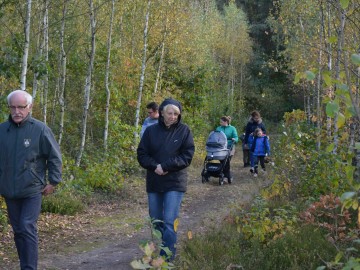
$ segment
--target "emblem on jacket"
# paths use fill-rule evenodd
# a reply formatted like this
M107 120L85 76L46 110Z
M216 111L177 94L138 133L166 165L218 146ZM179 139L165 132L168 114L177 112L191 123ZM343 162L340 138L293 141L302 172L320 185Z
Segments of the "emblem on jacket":
M24 145L26 148L30 146L31 139L24 139Z

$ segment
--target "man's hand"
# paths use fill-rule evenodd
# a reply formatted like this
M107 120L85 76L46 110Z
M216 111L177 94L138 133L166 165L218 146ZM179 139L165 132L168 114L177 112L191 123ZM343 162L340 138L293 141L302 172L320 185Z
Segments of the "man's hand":
M55 186L51 185L52 184L47 184L43 190L42 189L42 194L45 196L53 193L55 189Z

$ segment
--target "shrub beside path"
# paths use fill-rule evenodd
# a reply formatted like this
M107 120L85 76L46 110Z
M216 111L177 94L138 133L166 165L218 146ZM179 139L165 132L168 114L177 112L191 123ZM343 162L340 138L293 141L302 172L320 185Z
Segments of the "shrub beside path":
M123 192L120 196L109 198L108 202L94 203L86 213L72 217L42 214L39 223L40 244L39 265L39 270L66 270L90 269L123 270L132 269L129 264L132 260L141 258L143 254L139 247L140 241L150 239L150 230L146 224L147 216L147 199L143 181L128 179ZM231 163L234 176L234 181L231 185L226 183L222 186L218 186L218 179L211 177L209 183L201 184L201 175L202 165L191 167L190 172L188 191L184 198L181 212L178 236L179 249L181 249L181 243L187 238L187 232L191 231L193 236L221 224L228 213L233 209L251 202L255 195L259 193L261 188L269 184L269 180L265 174L255 178L249 173L249 168L243 168L241 150L237 152ZM16 255L5 252L2 253L7 257L0 261L1 269L13 270L18 268ZM3 249L15 250L12 241L7 241Z

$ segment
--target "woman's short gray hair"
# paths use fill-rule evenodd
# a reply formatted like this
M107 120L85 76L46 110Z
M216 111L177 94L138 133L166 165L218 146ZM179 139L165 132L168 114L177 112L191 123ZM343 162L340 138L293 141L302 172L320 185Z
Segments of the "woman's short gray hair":
M25 105L28 105L33 103L33 97L27 92L23 90L15 90L11 92L7 97L7 101L8 105L10 105L10 101L12 96L15 94L21 93L25 97L26 101L27 104Z
M173 104L170 104L166 105L163 109L164 113L165 112L169 109L174 109L175 112L179 114L180 114L180 108Z

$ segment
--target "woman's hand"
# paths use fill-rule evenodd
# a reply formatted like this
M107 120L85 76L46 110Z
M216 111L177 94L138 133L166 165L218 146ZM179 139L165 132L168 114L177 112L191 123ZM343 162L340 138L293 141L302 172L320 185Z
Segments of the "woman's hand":
M155 168L155 173L159 175L164 175L168 173L169 172L164 172L161 166L161 164L158 164L156 170Z

